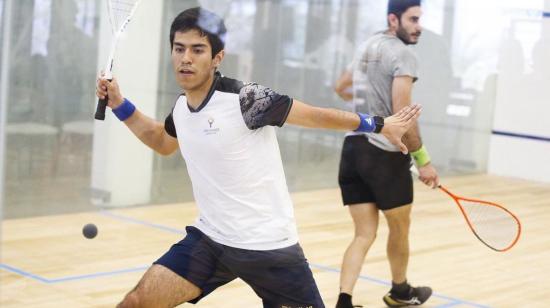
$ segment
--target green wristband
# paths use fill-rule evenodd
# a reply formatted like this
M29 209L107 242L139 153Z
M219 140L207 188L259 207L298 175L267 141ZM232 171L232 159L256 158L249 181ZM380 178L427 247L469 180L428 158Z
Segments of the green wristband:
M422 147L419 149L413 152L411 152L411 156L412 156L417 166L422 167L430 163L431 159L429 154L427 150L423 144Z

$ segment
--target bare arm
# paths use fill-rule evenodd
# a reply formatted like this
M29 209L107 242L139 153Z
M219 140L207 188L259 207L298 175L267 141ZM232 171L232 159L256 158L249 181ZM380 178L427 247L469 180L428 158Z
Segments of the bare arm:
M353 85L353 76L352 72L348 71L345 71L336 82L335 91L344 101L349 101L353 99L353 94L350 90L350 89Z
M413 81L413 78L408 76L401 76L394 78L392 86L392 106L394 111L398 111L411 105ZM419 150L422 146L422 141L421 139L417 121L415 119L410 128L403 137L403 142L411 152ZM418 166L419 174L419 179L425 184L435 189L439 183L438 180L438 175L436 170L430 162L422 166Z
M311 128L319 128L339 130L347 130L349 131L358 129L361 120L357 114L349 112L333 109L316 107L309 105L295 99L285 123ZM394 144L400 148L403 153L407 153L407 147L401 142L401 138L414 122L416 118L420 115L421 106L415 105L405 108L393 115L384 119L384 125L381 132L389 140Z
M124 122L127 126L134 134L139 139L146 145L161 155L169 155L174 153L178 147L177 139L169 135L164 128L164 123L153 120L142 113L138 110L136 110L133 115Z
M286 121L286 123L311 128L321 128L339 130L354 130L358 128L361 120L357 114L340 110L329 108L324 108L312 106L295 99L292 106Z
M177 139L169 135L164 128L164 124L148 117L136 109L132 115L124 121L124 122L134 134L146 145L160 154L165 155L169 155L175 152L178 147ZM115 78L110 82L103 79L98 80L97 96L102 99L108 94L109 99L108 103L108 107L115 109L121 105L124 99L120 92L118 84Z
M394 78L392 86L392 105L394 113L406 107L411 105L412 96L413 78L408 76L400 76ZM416 151L423 145L421 140L417 122L415 120L410 129L405 134L403 137L403 143L412 151Z

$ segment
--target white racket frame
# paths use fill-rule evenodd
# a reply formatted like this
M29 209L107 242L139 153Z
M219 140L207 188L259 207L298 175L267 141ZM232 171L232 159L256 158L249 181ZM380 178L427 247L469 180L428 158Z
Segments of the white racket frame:
M133 17L141 1L142 0L137 0L133 5L132 9L127 17L117 30L115 27L117 26L115 21L112 4L111 5L112 0L108 0L108 6L109 18L111 25L111 29L114 35L111 43L111 47L108 59L104 72L103 78L110 80L112 79L112 71L115 53L116 53L116 49L119 39L124 32L127 26Z

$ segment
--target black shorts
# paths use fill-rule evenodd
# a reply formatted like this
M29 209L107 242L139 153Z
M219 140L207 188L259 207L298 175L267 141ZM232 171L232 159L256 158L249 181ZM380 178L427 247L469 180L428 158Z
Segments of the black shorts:
M362 203L375 203L380 210L387 210L413 203L413 185L410 170L411 159L409 155L404 155L400 152L389 152L372 145L364 135L356 135L346 137L344 143L341 156L339 175L339 181L344 205L350 205Z
M195 227L186 227L187 235L183 240L176 244L154 264L163 265L200 288L202 292L200 296L190 302L195 303L219 287L237 278L243 279L256 293L263 301L264 308L320 308L324 306L308 263L299 244L281 249L262 251L240 249L226 246L215 242Z

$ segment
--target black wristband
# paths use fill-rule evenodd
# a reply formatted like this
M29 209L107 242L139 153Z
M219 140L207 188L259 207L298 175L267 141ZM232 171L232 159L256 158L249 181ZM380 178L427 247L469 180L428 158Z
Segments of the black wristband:
M373 132L376 133L380 133L384 125L384 118L379 116L375 116L373 117L375 124L375 128Z

